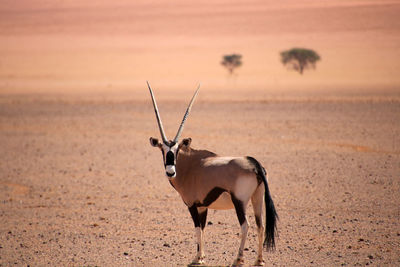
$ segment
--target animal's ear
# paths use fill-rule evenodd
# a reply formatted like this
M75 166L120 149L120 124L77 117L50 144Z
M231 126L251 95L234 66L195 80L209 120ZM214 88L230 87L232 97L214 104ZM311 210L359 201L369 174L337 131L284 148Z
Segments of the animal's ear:
M150 137L150 144L154 147L159 147L160 144L157 138Z
M192 139L190 138L187 138L183 139L180 145L181 146L189 147L191 143Z

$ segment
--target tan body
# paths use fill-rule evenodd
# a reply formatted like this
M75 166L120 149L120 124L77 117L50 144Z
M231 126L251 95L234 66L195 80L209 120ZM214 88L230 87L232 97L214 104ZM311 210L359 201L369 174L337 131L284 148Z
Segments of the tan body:
M270 216L266 215L266 219L273 222L268 229L268 235L275 230L275 220L276 212L269 194L266 178L263 167L255 159L248 157L221 157L212 152L204 150L197 150L190 147L191 138L184 139L179 145L170 141L170 145L160 144L157 139L150 138L150 143L154 146L159 147L163 154L165 166L175 165L173 178L166 173L171 184L178 192L191 213L196 229L198 249L193 265L204 264L204 231L208 209L235 209L241 226L242 235L238 255L233 265L238 266L243 265L243 252L248 230L248 222L246 216L246 208L250 200L252 201L258 232L259 241L258 246L258 255L255 265L264 265L262 253L265 229L262 224L262 211L264 199L269 212ZM169 152L175 155L175 161L169 163L166 156ZM266 245L274 247L273 233ZM267 206L268 200L271 205Z
M265 170L257 160L251 157L219 157L215 153L204 150L197 150L190 147L191 138L183 139L179 144L179 138L182 132L183 127L199 89L195 93L187 109L174 140L167 140L152 89L148 84L161 136L162 142L155 138L150 138L150 143L153 147L157 147L162 151L165 173L171 184L178 192L186 205L187 205L195 226L197 238L197 254L191 265L204 264L204 232L208 209L235 209L241 228L241 240L238 255L233 264L235 266L243 266L243 252L248 230L248 222L246 216L246 209L248 202L252 201L258 232L258 254L255 265L264 265L262 253L264 244L269 248L274 248L275 243L274 238L276 227L277 214L268 188ZM266 223L264 228L262 221L263 202L265 203Z
M215 187L221 188L227 191L222 193L218 199L208 206L208 208L215 209L233 209L234 205L229 192L235 192L241 200L247 203L259 184L254 171L254 166L251 165L246 158L240 157L220 157L211 152L203 150L196 150L189 147L188 149L180 149L178 156L176 165L177 169L177 174L175 178L170 179L171 183L180 194L185 204L189 207L195 204L202 204L208 193ZM188 194L184 192L192 192L192 194Z

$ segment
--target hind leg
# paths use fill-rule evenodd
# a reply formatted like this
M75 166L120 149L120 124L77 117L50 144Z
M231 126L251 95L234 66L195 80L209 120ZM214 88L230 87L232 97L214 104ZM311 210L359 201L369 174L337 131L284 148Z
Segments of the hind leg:
M233 266L243 266L244 263L243 254L245 243L247 236L248 228L248 224L245 211L246 207L246 203L238 199L233 195L231 197L234 204L238 219L241 226L241 241L238 253L237 259L234 261Z
M264 263L263 254L263 247L264 233L264 229L262 219L262 211L264 199L264 187L261 183L257 188L255 192L252 196L251 199L253 207L258 233L258 252L257 259L254 264L256 266L263 266L265 262Z

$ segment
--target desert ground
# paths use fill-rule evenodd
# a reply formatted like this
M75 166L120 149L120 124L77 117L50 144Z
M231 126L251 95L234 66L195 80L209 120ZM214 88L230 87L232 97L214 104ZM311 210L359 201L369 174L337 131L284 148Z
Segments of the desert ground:
M0 266L186 266L194 258L196 250L194 226L187 208L164 174L161 152L150 146L149 137L160 137L146 82L150 81L156 95L167 136L173 138L191 97L199 82L202 87L181 136L193 138L192 146L231 156L254 156L267 168L269 187L279 215L276 251L264 253L266 266L400 266L400 71L400 1L378 0L324 1L260 1L124 1L7 1L0 8ZM234 210L209 212L206 230L206 264L212 266L225 266L232 263L237 253L240 229ZM315 70L306 70L304 76L286 69L279 61L279 51L298 46L315 49L322 57ZM246 267L256 260L257 241L255 222L250 203L248 210L250 227L245 252ZM243 65L232 78L220 64L222 54L239 53L243 55Z

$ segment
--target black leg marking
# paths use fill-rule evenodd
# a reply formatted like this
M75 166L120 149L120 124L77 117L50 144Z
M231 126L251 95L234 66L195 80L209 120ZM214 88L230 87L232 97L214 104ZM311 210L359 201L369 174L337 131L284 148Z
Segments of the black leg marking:
M195 227L200 227L200 221L198 211L196 205L191 205L193 206L189 207L189 211L192 217L194 224Z
M257 227L260 228L262 226L261 223L261 218L259 216L255 216L255 219Z
M206 224L207 213L208 209L205 209L205 211L199 214L199 218L202 231L205 228Z
M243 202L238 199L232 194L231 193L231 198L235 208L240 225L244 225L243 224L246 220L245 214L245 210L244 207Z

